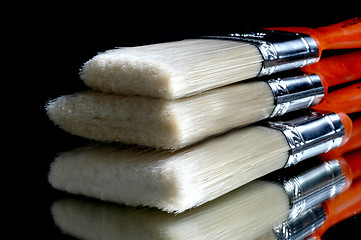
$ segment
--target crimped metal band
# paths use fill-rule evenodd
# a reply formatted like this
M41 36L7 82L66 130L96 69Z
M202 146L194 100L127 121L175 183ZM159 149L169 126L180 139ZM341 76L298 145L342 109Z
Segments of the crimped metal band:
M282 131L286 138L290 147L290 151L289 158L285 166L286 167L297 164L298 162L328 151L339 146L345 134L345 130L340 118L337 114L333 113L324 114L316 112L312 112L306 116L304 116L288 120L276 121L270 121L266 122L267 126Z
M229 40L233 40L251 43L257 46L264 59L263 65L259 73L259 76L268 75L278 72L302 67L315 62L319 59L319 50L317 44L312 37L306 34L272 30L258 29L260 30L228 34L228 36L205 36L204 38L222 39Z
M325 94L325 89L321 81L320 77L316 74L308 75L290 77L281 79L272 79L267 81L273 93L275 101L275 108L270 117L281 116L288 112L295 111L295 110L304 109L317 104L321 101Z

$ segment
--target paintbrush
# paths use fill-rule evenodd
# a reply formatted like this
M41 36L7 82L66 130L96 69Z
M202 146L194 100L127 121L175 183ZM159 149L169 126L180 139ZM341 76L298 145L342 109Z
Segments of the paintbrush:
M60 155L52 165L49 177L50 183L56 188L75 193L79 193L105 200L123 203L132 206L144 205L158 208L171 212L180 212L212 200L253 180L283 167L296 164L300 161L330 150L346 143L350 136L352 127L352 123L345 113L331 113L323 114L315 112L288 120L267 122L262 126L255 125L235 130L226 134L174 152L164 151L133 146L103 146L81 149L72 153ZM342 111L347 112L346 108Z
M175 215L162 212L156 209L123 207L109 204L68 199L55 202L52 207L52 212L55 223L65 232L86 239L95 234L112 239L122 239L126 236L131 239L235 239L235 235L239 239L251 239L267 230L271 229L275 224L287 219L290 211L293 217L300 215L305 208L312 207L340 193L348 188L352 180L349 175L342 172L358 171L358 175L361 175L361 166L354 166L338 165L338 161L343 161L346 165L351 159L347 157L344 159L334 160L327 162L291 178L284 182L277 182L256 180L229 193L215 200L190 211ZM300 190L295 194L289 192L289 185L298 185ZM356 179L356 173L352 176Z
M311 235L308 239L319 239L326 230L338 222L355 215L361 212L361 181L359 180L351 185L351 186L348 190L332 199L328 200L321 205L319 205L306 211L298 217L282 223L273 229L279 240L300 240L304 239L318 229L315 234Z
M361 17L349 20L328 26L314 29L308 28L279 28L233 33L226 36L210 36L199 39L194 39L129 48L123 48L107 51L97 55L84 64L80 74L81 79L91 88L103 91L126 95L139 95L170 99L174 99L197 94L204 91L259 76L272 74L284 70L299 68L318 61L324 49L361 48Z
M109 142L113 141L174 150L193 144L213 135L222 133L233 128L247 125L269 117L280 116L286 113L318 104L327 94L328 87L355 80L361 78L361 50L350 53L323 59L306 70L311 75L296 76L279 79L273 79L266 82L262 81L254 81L246 83L239 83L208 91L200 95L174 100L157 99L140 96L122 96L96 92L84 92L61 97L49 102L46 108L50 119L63 129L73 134L100 141Z

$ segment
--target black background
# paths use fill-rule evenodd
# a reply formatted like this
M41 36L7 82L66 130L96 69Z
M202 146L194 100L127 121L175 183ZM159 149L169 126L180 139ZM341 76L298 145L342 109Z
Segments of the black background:
M284 4L264 3L226 2L202 3L168 2L160 4L151 3L101 2L93 2L66 4L62 2L23 5L4 8L3 13L9 12L3 31L3 52L10 56L3 68L8 75L3 75L3 118L6 122L3 129L6 142L3 148L3 163L4 209L9 213L5 230L16 236L24 235L41 239L74 239L61 233L54 224L49 210L53 201L66 195L51 188L47 181L49 166L58 153L88 143L85 139L70 135L54 126L47 118L44 107L47 101L61 95L73 93L86 88L78 77L79 71L83 63L99 52L116 47L142 45L183 39L220 31L234 31L247 27L301 26L316 27L330 24L355 17L359 6L338 6L326 8L309 3L296 5L294 1ZM361 224L360 217L354 217L330 229L323 239L338 239L346 233L358 234Z

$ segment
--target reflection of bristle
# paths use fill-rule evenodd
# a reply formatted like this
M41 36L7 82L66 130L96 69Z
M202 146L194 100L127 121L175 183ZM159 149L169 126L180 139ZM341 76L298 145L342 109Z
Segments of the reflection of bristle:
M176 215L163 212L155 209L143 208L133 208L108 204L68 199L55 202L52 207L53 217L56 223L64 232L85 239L91 239L91 236L98 236L102 239L170 239L188 240L193 239L234 239L251 240L269 230L280 221L286 219L289 208L289 201L287 196L280 185L259 181L254 181L224 196L195 209Z

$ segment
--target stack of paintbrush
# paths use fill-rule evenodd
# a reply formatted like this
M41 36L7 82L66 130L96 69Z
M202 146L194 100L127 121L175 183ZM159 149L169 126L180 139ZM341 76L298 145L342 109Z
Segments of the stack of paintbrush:
M66 191L133 206L145 206L156 207L169 212L182 212L217 198L251 181L283 167L293 165L300 161L346 144L352 132L352 122L346 114L361 111L360 82L327 94L329 87L361 78L361 50L323 59L316 63L324 49L361 48L361 19L357 18L329 26L316 29L300 28L284 28L261 30L257 32L239 33L223 37L205 37L201 39L113 50L97 55L85 64L80 77L94 90L61 97L48 103L47 110L50 119L70 133L108 143L89 146L62 154L51 165L49 180L54 187ZM264 81L253 79L246 82L235 83L249 78L300 67L307 75ZM254 124L259 121L271 117L280 116L288 112L311 107L319 111L297 117L280 119ZM108 142L119 142L133 145L116 144Z

